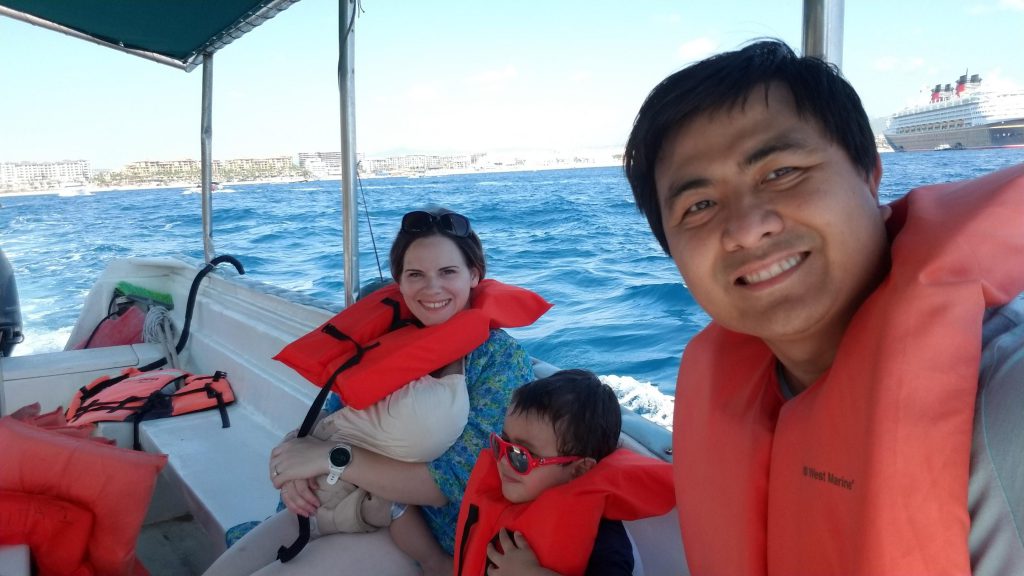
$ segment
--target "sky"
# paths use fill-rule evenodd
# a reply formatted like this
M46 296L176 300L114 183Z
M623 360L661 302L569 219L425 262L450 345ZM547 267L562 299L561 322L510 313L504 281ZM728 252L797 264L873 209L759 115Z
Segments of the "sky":
M716 52L735 49L757 37L778 37L800 50L802 7L801 1L667 0L521 0L517 1L443 0L364 0L355 27L357 149L368 157L421 153L439 154L538 150L565 151L622 147L645 95L666 75ZM93 168L118 169L132 160L199 159L202 68L187 73L0 16L0 162L87 159ZM303 0L216 54L214 59L213 157L223 159L340 150L337 78L337 1ZM908 105L927 102L930 86L954 82L963 73L980 74L988 87L1024 87L1024 0L857 0L845 2L843 73L858 91L871 118L884 117Z

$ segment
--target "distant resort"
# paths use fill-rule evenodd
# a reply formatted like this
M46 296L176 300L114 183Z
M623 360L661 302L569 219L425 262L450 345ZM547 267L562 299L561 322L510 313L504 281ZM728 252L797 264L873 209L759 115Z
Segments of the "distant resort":
M40 162L0 162L0 193L56 193L71 195L93 191L131 188L196 187L200 181L200 160L148 160L131 162L118 170L93 170L88 160L67 160ZM414 177L483 172L499 172L621 165L621 148L606 148L565 153L550 151L529 151L448 155L413 154L375 158L360 154L358 160L358 175L363 178L386 177ZM341 179L341 152L300 152L296 158L287 156L214 160L212 179L221 184L251 182L284 182Z

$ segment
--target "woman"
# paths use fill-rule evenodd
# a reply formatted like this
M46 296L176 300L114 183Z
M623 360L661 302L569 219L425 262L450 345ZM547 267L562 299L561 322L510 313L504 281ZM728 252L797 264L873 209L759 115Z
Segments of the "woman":
M469 416L461 435L441 456L427 463L399 461L355 445L350 447L351 459L339 477L382 499L419 506L430 532L447 556L453 555L455 526L462 495L478 454L487 446L489 433L499 429L513 389L533 379L532 365L524 349L502 330L491 330L486 341L466 356L435 372L439 375L463 372L469 400ZM206 576L229 574L306 574L320 569L343 574L420 574L417 564L397 548L388 531L353 534L332 534L313 539L290 563L266 562L282 545L290 545L298 533L295 515L313 516L320 504L310 480L332 473L329 459L336 442L307 437L286 439L272 451L269 467L271 478L287 508L255 528L212 565ZM390 252L391 272L411 313L426 326L441 325L471 304L472 289L485 277L486 266L481 243L464 216L442 209L428 212L418 211L406 214ZM415 530L417 517L408 518L409 530Z

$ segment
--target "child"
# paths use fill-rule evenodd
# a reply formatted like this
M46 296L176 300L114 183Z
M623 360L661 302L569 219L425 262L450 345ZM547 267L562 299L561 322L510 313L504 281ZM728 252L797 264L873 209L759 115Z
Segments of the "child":
M621 520L630 520L667 513L674 505L670 464L617 448L621 429L620 409L614 392L591 372L583 370L564 370L525 385L514 392L501 435L491 435L491 449L482 453L473 472L461 507L456 545L456 574L480 576L489 568L497 568L502 575L527 574L631 574L634 566L632 547Z

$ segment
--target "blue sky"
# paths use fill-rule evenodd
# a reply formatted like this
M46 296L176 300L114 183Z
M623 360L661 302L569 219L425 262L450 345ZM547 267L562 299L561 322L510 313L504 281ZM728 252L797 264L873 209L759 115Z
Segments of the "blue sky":
M357 149L371 156L414 152L437 153L536 149L565 150L622 146L644 95L664 76L713 52L735 48L752 38L774 35L800 48L801 1L522 0L517 2L366 0L356 25ZM0 161L86 159L96 168L117 168L131 160L198 158L201 69L184 72L0 17ZM337 3L331 0L303 0L217 54L214 66L214 158L295 155L298 151L338 150L337 41ZM981 74L987 85L1024 86L1024 0L856 0L846 2L843 68L872 117L885 116L909 104L927 101L927 87L953 81L966 71Z

